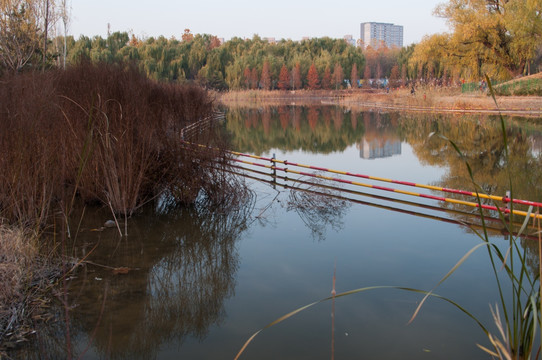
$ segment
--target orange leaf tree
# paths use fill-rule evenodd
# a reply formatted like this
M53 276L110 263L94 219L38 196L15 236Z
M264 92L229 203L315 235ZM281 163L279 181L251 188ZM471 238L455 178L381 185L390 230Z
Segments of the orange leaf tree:
M310 67L307 76L307 88L311 90L315 90L320 88L319 77L318 72L313 62Z
M290 74L288 68L283 64L279 75L278 88L281 90L288 90L290 87L290 83L291 79L290 78Z

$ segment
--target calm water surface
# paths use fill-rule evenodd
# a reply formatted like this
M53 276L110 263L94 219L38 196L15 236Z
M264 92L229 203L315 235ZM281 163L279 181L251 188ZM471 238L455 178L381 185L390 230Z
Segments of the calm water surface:
M72 252L79 259L90 253L87 265L79 269L66 286L70 308L68 321L59 307L59 323L40 332L38 349L25 349L24 357L65 358L69 353L87 359L233 359L246 340L259 329L288 312L330 295L335 271L337 293L368 286L389 285L430 290L464 254L481 241L472 231L454 221L479 222L467 214L476 210L378 190L340 185L343 190L353 189L366 195L319 189L354 201L299 192L290 172L288 181L278 179L276 185L245 179L254 194L239 211L224 213L202 209L170 210L158 205L128 223L129 237L120 239L116 230L95 231L110 215L105 211L86 214ZM494 118L366 112L360 114L341 107L289 107L258 109L228 108L224 128L232 134L232 147L237 151L352 172L445 187L473 190L465 166L449 143L429 134L435 131L455 140L471 164L477 181L488 191L502 196L508 188L498 124ZM246 359L488 359L475 344L489 345L483 333L474 321L443 300L430 299L412 324L407 324L422 295L401 290L378 289L336 299L333 310L331 301L323 302L259 334L240 358ZM493 330L489 305L498 302L496 284L485 249L478 250L436 292L460 304ZM541 131L527 119L508 119L514 180L519 182L516 196L539 201ZM506 235L492 231L492 241L504 247ZM119 274L101 265L130 268L127 274ZM416 188L401 189L442 196L449 195ZM399 186L362 179L350 179L379 186ZM248 172L251 176L268 179L265 175ZM523 246L533 247L532 242L524 239ZM403 202L391 201L381 197L393 197ZM244 164L246 168L269 171ZM407 202L431 206L421 207Z

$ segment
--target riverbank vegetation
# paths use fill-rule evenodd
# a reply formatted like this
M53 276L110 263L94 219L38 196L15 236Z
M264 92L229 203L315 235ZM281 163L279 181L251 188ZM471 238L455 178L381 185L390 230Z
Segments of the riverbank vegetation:
M40 246L47 243L48 234L53 234L56 251L66 238L77 234L77 224L72 221L72 208L84 206L100 206L109 209L112 217L129 217L137 213L145 204L159 199L170 207L203 203L207 206L236 204L243 190L241 184L223 171L228 167L228 155L220 152L191 151L182 146L183 140L224 148L224 140L213 121L201 126L199 120L214 117L214 101L208 92L197 86L159 83L149 79L132 66L115 64L92 64L85 62L64 70L30 71L20 74L9 74L1 78L0 99L10 99L0 103L0 154L0 225L24 230L2 230L0 237L0 277L4 291L0 299L0 342L5 342L13 324L27 324L12 317L15 302L29 307L29 301L20 299L35 293L40 285L33 279L38 274L33 264L45 264L48 256ZM26 309L17 313L31 316L31 312ZM184 131L188 125L198 131Z
M184 151L180 146L184 127L213 114L213 101L205 91L195 86L179 86L153 82L131 67L123 68L119 65L95 65L84 63L63 71L51 71L44 73L33 73L3 77L0 97L11 101L4 104L0 112L3 131L0 135L1 160L0 215L11 223L45 225L57 211L65 212L75 195L88 203L106 204L116 213L131 215L142 205L165 191L182 203L193 203L202 187L210 192L214 180L208 165L212 158L194 158L195 154ZM194 141L205 144L218 138L209 127L198 133Z

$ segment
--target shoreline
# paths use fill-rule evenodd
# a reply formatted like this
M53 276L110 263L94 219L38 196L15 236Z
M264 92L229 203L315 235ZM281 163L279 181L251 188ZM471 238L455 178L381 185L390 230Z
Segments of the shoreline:
M407 89L394 89L387 92L383 90L338 90L332 91L322 90L310 91L306 90L290 91L264 91L260 90L244 91L234 91L216 94L217 101L224 105L231 106L243 106L247 107L260 106L309 105L336 105L363 110L375 109L379 110L440 113L478 113L512 115L523 115L533 117L542 116L542 97L536 96L496 96L498 107L490 96L482 92L462 94L460 88L425 88L419 87L414 95Z

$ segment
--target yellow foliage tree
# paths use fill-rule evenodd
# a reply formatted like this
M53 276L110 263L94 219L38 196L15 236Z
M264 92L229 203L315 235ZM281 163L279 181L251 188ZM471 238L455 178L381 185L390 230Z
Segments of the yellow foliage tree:
M535 57L536 49L540 46L542 37L542 0L451 0L435 8L435 14L446 19L452 31L450 34L438 34L424 39L416 49L414 63L427 65L431 61L443 62L448 69L461 68L464 76L471 78L478 78L485 72L494 77L503 79L517 76L523 74L528 67L528 63Z

